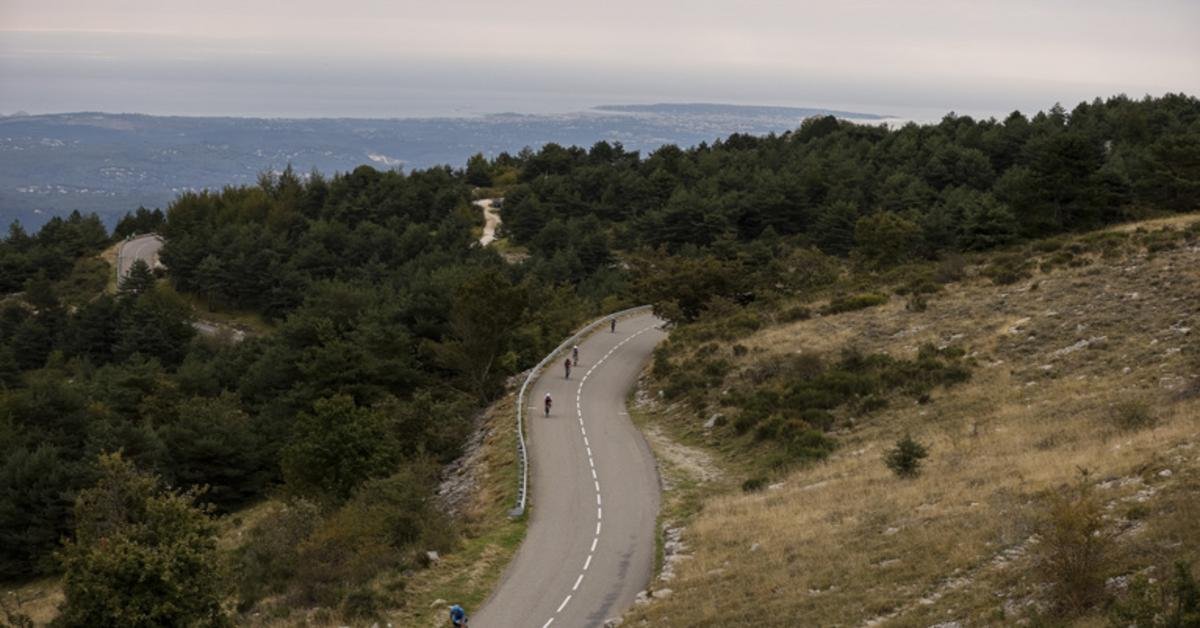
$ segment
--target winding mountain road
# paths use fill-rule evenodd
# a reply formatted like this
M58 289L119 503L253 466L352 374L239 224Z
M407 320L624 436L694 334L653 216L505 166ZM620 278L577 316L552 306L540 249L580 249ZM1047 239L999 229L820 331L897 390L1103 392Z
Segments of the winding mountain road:
M125 241L120 247L117 259L117 270L119 280L127 277L134 262L138 260L144 261L153 270L159 263L159 253L164 243L164 239L156 234L147 234Z
M660 486L654 459L645 439L626 414L626 397L655 346L667 335L657 327L663 322L647 313L619 320L615 334L605 326L581 343L579 364L565 380L561 361L551 365L534 385L528 398L531 507L527 536L492 596L471 619L472 628L533 628L602 626L605 620L620 615L646 587L653 569ZM555 400L550 417L543 416L542 403L546 392Z

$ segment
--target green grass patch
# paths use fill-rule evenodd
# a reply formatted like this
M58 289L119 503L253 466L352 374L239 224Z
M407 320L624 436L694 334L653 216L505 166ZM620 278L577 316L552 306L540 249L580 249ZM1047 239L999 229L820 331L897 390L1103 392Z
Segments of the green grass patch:
M864 309L884 304L888 301L888 295L877 293L861 293L854 295L834 298L826 307L822 308L821 313L824 315L829 315Z

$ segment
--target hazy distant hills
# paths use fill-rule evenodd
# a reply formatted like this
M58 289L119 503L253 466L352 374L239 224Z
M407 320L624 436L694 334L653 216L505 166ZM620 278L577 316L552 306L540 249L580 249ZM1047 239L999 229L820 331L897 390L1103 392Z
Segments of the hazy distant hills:
M622 142L627 148L648 151L666 143L692 145L738 132L760 134L794 129L808 115L831 115L865 121L881 119L879 115L818 109L705 104L604 105L591 111L554 115L501 114L464 118L354 119L287 119L147 116L136 114L79 113L0 117L0 227L18 218L28 228L36 228L51 216L77 210L99 212L109 223L136 206L163 207L181 191L250 183L264 170L281 169L290 162L297 170L346 171L365 163L380 168L418 168L447 163L460 167L470 155L479 152L491 155L552 142L588 146L599 140Z
M604 105L593 108L600 111L685 116L736 116L742 118L761 117L775 119L779 118L802 119L807 117L832 115L841 118L857 120L882 120L890 117L885 115L824 109L774 106L755 106L700 103L661 103L645 105Z

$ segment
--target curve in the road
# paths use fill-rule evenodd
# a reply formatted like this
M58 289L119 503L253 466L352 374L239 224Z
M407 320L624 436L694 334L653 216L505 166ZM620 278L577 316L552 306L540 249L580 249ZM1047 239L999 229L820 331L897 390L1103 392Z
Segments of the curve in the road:
M117 265L118 277L122 279L127 276L134 262L140 259L144 261L153 269L158 263L158 255L164 243L163 239L155 234L147 234L129 240L123 243L118 253L118 261Z
M538 406L549 391L560 408L545 419L537 406L530 442L533 487L531 519L526 539L490 600L472 619L472 626L488 628L494 626L597 626L626 609L645 587L652 572L659 493L657 472L650 450L625 411L625 398L653 349L665 334L657 328L662 322L647 314L622 320L618 332L598 331L580 344L580 364L572 379L564 379L559 365L552 365L536 384L530 402Z

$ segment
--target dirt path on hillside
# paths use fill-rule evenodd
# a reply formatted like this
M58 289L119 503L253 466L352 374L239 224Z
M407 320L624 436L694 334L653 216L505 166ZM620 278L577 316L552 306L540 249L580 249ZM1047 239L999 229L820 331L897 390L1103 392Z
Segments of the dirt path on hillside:
M487 246L496 240L495 234L497 229L501 223L501 220L494 202L501 199L483 199L474 202L473 204L482 210L485 222L482 235L479 240L481 246Z

